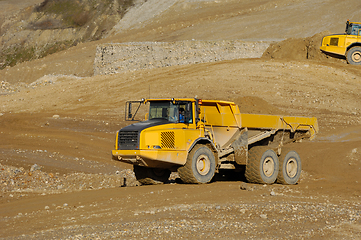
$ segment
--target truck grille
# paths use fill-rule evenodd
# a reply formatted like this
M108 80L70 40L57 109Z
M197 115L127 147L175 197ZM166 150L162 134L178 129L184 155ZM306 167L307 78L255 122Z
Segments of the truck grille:
M162 150L163 148L174 149L175 147L175 136L174 132L170 131L168 132L161 132L161 146Z
M138 136L138 131L119 131L118 138L118 149L121 150L126 150L139 149Z
M330 41L330 45L333 46L338 46L338 44L339 38L331 38Z

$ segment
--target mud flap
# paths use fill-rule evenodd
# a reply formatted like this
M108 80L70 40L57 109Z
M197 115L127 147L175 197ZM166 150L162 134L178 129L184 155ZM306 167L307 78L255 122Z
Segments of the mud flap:
M240 134L240 135L237 139L232 142L231 146L234 150L235 160L237 164L242 165L247 165L248 159L248 131L245 129L243 129Z

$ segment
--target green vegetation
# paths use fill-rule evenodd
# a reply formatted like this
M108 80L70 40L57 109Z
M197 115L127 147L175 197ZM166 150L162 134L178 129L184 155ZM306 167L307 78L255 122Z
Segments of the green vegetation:
M13 66L20 62L28 61L34 59L35 53L35 49L34 47L26 48L18 48L14 47L14 48L8 50L4 52L0 58L0 62L4 62L4 65L0 68L2 69L6 67L7 66Z
M122 18L128 8L134 5L133 0L117 0L118 8L114 10L114 0L99 1L95 0L84 0L80 1L68 0L45 0L34 10L40 14L40 16L49 15L62 16L61 24L58 20L51 17L45 21L33 23L31 27L39 29L69 28L74 28L81 27L87 24L93 18L98 15L105 14L111 14L109 15L118 14Z
M32 24L32 28L42 29L65 28L74 28L83 26L90 20L91 16L89 11L85 11L84 8L85 7L83 3L79 1L67 0L57 0L59 1L51 0L46 0L34 10L42 16L46 15L50 15L49 18L40 22L36 22ZM53 15L57 16L61 16L62 21L57 20L52 17Z
M123 17L128 8L134 5L133 0L48 0L44 0L42 3L34 8L33 12L37 14L37 19L27 22L27 30L47 30L72 28L78 31L82 30L83 34L77 36L71 41L55 42L50 42L43 46L32 47L35 44L24 40L15 45L17 46L0 49L0 69L10 66L14 66L18 63L44 57L51 54L64 50L80 42L92 41L100 39ZM26 22L26 18L21 20ZM85 35L83 29L86 28ZM26 45L30 47L25 47Z
M49 45L47 45L47 47L42 50L40 58L60 51L65 50L73 46L77 45L78 41L63 41L61 42L57 42L53 44Z
M123 17L125 13L130 7L134 6L134 1L132 0L118 0L118 3L120 7L119 12L120 10L121 16L122 17ZM112 0L108 0L109 2Z
M0 62L2 62L5 64L2 66L0 66L0 69L4 69L7 66L14 66L18 63L44 57L51 54L70 48L72 46L74 46L79 42L75 41L76 42L70 41L61 41L63 42L58 42L51 44L48 45L39 52L38 53L34 47L16 47L9 49L5 50L3 54L0 57Z

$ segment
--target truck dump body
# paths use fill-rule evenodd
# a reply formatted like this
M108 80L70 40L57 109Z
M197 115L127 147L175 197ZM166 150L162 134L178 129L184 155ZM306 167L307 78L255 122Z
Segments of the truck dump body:
M132 164L137 167L138 172L144 168L157 169L166 169L179 172L183 181L193 183L210 181L209 176L213 177L214 173L219 169L238 169L242 166L248 166L250 157L257 148L261 146L266 149L266 155L271 153L272 157L281 155L282 146L290 142L294 142L303 138L313 139L318 131L317 119L312 117L299 117L240 113L238 106L232 102L215 100L181 99L149 99L144 102L150 102L149 119L143 122L133 124L118 131L116 141L116 148L112 152L113 159ZM257 179L253 182L263 182L253 169L250 179ZM278 159L271 161L278 163ZM278 166L273 166L278 171Z
M284 130L290 130L291 132L300 131L305 131L309 132L310 136L311 141L316 135L318 131L318 127L317 118L313 117L309 118L310 117L302 117L282 116L270 115L248 114L241 114L242 127L246 127L249 129L261 129Z
M313 139L318 131L318 126L317 119L313 117L304 117L282 116L272 115L250 114L240 113L238 106L232 102L203 100L201 107L201 118L204 122L207 130L214 133L215 141L218 141L219 146L223 146L238 130L245 128L249 130L266 130L270 131L287 130L293 132L302 132L310 136L307 138Z

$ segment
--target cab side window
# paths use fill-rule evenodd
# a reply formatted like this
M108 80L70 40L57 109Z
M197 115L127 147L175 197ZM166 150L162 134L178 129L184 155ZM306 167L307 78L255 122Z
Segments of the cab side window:
M193 115L192 106L192 102L187 102L183 104L180 104L179 107L179 122L182 123L193 123Z

